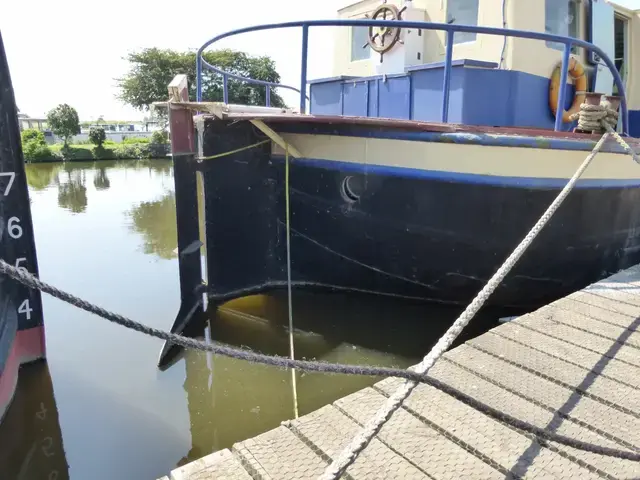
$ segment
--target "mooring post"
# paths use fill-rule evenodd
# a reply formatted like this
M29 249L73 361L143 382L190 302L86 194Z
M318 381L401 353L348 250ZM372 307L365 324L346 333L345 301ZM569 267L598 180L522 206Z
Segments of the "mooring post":
M168 87L170 99L168 109L175 188L179 275L180 281L181 303L179 311L171 329L171 333L188 334L185 330L191 320L203 314L203 301L201 259L201 249L197 247L200 241L198 214L197 181L195 163L196 150L193 111L183 108L172 106L172 102L189 101L187 75L176 75ZM167 342L164 346L159 358L158 367L165 368L175 357L182 348Z
M0 258L11 265L25 270L35 276L39 276L34 235L26 174L22 149L18 113L6 54L0 33ZM45 358L45 344L41 293L37 290L31 289L3 276L0 280L0 374L5 360L1 357L9 351L5 345L12 345L20 364ZM11 316L17 317L17 330L14 338L9 339L7 333L3 336L3 325L5 321L9 322Z

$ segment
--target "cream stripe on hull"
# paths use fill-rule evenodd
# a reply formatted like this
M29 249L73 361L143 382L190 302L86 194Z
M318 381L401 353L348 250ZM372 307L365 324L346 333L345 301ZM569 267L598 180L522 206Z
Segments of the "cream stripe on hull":
M284 139L299 150L305 159L346 162L374 166L419 169L427 171L447 172L460 174L549 179L569 179L590 152L540 148L459 144L421 141L312 134L281 133ZM599 180L640 180L640 165L636 164L629 155L600 152L583 175L582 179ZM271 152L277 155L284 155L284 150L276 145Z

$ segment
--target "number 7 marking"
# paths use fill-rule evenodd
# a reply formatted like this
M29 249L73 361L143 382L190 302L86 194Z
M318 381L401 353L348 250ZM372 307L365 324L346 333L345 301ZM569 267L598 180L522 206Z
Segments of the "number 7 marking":
M0 172L0 176L10 176L9 181L6 187L4 192L4 196L8 195L14 181L15 177L15 172Z

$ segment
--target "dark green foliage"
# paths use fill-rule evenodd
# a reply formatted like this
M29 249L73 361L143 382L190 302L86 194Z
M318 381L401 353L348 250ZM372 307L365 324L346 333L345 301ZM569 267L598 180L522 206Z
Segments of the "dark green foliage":
M114 150L115 155L117 159L136 159L149 158L151 157L149 148L149 144L119 144Z
M123 78L117 79L121 91L119 98L126 103L138 109L148 109L153 102L167 100L167 86L176 74L187 74L189 89L189 99L196 100L196 71L195 66L196 52L179 52L167 49L150 48L130 54L126 58L130 63L130 70ZM241 52L228 49L206 52L202 55L206 61L216 67L234 74L254 79L280 83L280 76L276 71L274 61L267 56L253 57ZM266 87L230 79L228 83L229 91L229 103L252 105L266 105ZM203 101L223 101L222 76L203 68ZM272 90L271 95L271 106L282 107L286 106L281 97Z
M168 134L166 130L157 130L152 133L151 139L151 143L154 144L164 144L168 143Z
M97 147L102 147L102 146L106 139L106 135L105 131L103 127L91 127L89 133L89 140Z
M40 143L37 141L32 140L23 144L23 152L24 158L26 162L35 162L50 161L53 159L53 155L49 147L46 143Z
M131 137L127 138L123 138L121 144L135 145L142 144L150 143L150 138L148 137Z
M47 117L48 124L52 132L56 135L64 139L65 146L68 145L68 139L80 132L79 118L76 110L72 107L66 104L62 104L48 112Z
M21 132L23 155L26 162L39 162L51 160L53 156L49 146L46 144L43 132L36 129L28 129Z
M23 143L31 141L36 141L44 145L45 141L44 133L38 129L32 128L30 129L26 129L21 132L21 139Z

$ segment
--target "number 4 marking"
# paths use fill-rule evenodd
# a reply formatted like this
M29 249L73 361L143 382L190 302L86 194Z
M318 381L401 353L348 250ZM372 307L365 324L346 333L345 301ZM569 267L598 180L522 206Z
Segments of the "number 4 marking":
M36 417L40 419L40 420L44 420L46 417L47 410L43 402L41 402L40 407L41 407L40 411L36 412Z
M31 312L34 310L30 308L29 300L25 299L21 304L18 309L18 313L24 313L26 316L27 320L31 320Z
M4 196L8 195L14 181L15 177L15 172L0 172L0 176L10 176L9 181L6 187L4 192Z

